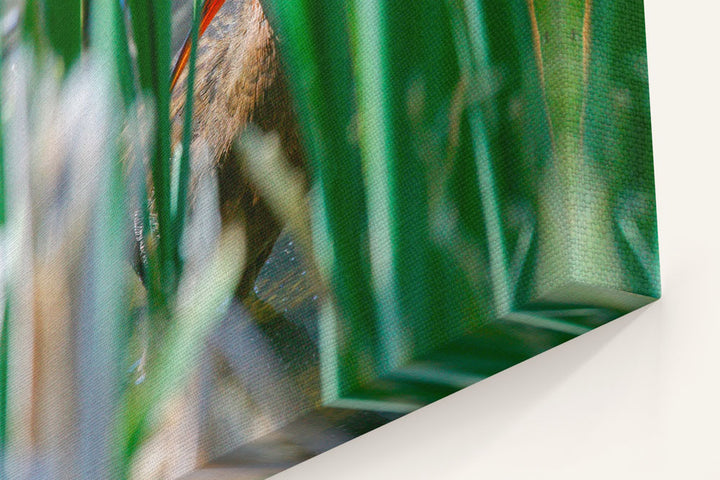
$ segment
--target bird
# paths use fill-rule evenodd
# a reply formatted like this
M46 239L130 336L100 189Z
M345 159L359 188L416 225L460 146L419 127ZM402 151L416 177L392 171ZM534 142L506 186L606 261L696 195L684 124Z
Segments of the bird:
M207 346L213 354L203 357L211 364L213 381L204 381L202 388L214 389L239 382L243 385L242 394L252 399L233 408L249 408L253 421L237 430L234 434L246 437L263 430L267 418L285 421L317 402L319 377L316 361L317 345L304 326L275 309L273 288L255 290L256 280L284 228L284 223L242 166L242 152L236 141L251 124L265 132L276 132L288 166L298 172L305 191L309 190L310 182L288 84L278 50L278 38L264 11L260 0L205 0L200 15L193 95L191 142L205 147L211 162L192 169L188 197L190 205L194 200L193 185L201 175L214 175L217 180L221 229L240 222L246 239L244 264L225 318L208 338ZM192 39L189 33L180 50L172 73L170 114L173 145L182 141L187 95L187 67ZM198 421L205 439L203 449L196 460L201 463L228 446L224 441L214 444L213 427L217 406L210 404L203 412L203 419ZM294 299L282 297L284 306L299 304L313 296L308 288L293 289ZM293 270L281 272L280 284L305 283L305 278ZM294 407L278 409L262 396L291 399ZM175 415L166 427L170 432L183 429L180 415ZM193 396L189 396L185 407L192 411ZM199 156L191 155L191 162L202 162ZM233 365L231 373L227 365Z
M251 123L266 132L277 131L284 155L290 166L299 171L307 184L307 169L299 138L297 121L293 109L287 80L280 61L277 36L259 0L205 0L201 12L199 28L193 100L193 115L192 142L200 141L207 145L219 186L220 216L223 225L238 220L244 225L247 245L245 267L235 291L236 299L245 300L252 294L254 283L283 228L282 222L241 167L234 143ZM187 66L192 40L189 34L179 53L172 76L171 115L174 142L180 142L187 98Z

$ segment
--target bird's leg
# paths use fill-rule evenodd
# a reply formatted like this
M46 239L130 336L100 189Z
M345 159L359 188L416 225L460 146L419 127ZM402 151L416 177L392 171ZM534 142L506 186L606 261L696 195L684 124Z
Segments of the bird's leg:
M234 293L238 299L243 300L251 293L257 276L268 258L277 239L282 229L282 224L276 217L267 203L246 177L241 167L240 155L235 149L231 149L226 159L222 161L218 169L220 211L223 224L239 221L242 223L246 238L246 248L245 268Z

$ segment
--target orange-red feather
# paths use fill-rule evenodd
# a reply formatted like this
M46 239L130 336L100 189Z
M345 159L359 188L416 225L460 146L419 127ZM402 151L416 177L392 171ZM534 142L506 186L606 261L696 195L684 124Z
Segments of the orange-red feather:
M203 6L201 14L201 19L199 27L198 38L200 38L203 34L212 20L226 0L205 0ZM192 30L188 35L181 50L173 71L171 83L171 90L173 89L181 73L188 61L190 53L190 49L192 44Z

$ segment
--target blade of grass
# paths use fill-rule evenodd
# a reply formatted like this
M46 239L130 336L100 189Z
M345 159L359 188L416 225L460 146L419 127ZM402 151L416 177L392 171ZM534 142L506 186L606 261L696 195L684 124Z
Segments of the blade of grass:
M43 32L40 0L26 0L25 7L23 12L22 29L22 38L26 43L30 45L39 53L45 53L46 49L46 39Z
M367 179L368 214L372 221L372 227L369 231L369 244L374 294L378 297L379 315L382 320L380 337L395 338L399 335L393 327L399 324L401 314L397 304L397 289L391 271L393 261L392 254L388 247L392 242L391 198L390 185L391 172L387 159L391 156L392 130L390 122L387 89L387 42L384 7L382 2L357 2L353 7L350 19L352 43L356 58L354 65L358 88L358 106L361 122L359 126L359 139L363 154L364 173ZM383 355L387 357L393 354L385 343Z
M118 407L125 370L123 348L130 316L126 301L129 284L121 266L126 260L128 234L124 234L127 216L125 201L127 197L119 144L111 139L119 138L122 120L118 112L124 112L119 106L131 98L128 81L123 72L129 65L125 50L117 47L116 41L125 41L124 21L117 0L94 0L91 12L90 44L95 58L99 60L97 82L108 112L106 132L108 139L104 157L99 162L100 195L94 210L94 219L88 246L86 304L81 320L83 335L79 345L85 353L84 358L92 358L93 366L78 380L85 393L80 411L80 428L83 428L79 459L82 463L82 471L92 478L117 478L116 466L121 463L120 439L114 436L114 413Z
M129 278L122 274L128 248L125 241L129 237L123 232L126 227L125 192L120 162L115 148L111 145L102 164L99 201L96 205L88 253L86 274L88 307L81 318L83 335L80 345L85 347L83 358L92 359L92 366L81 377L80 383L84 396L80 424L86 427L82 436L82 448L80 457L83 461L83 471L93 478L113 478L114 465L118 464L117 438L113 437L113 413L117 408L125 365L123 351L125 324L131 320L126 302ZM120 124L116 119L114 125Z
M202 285L203 289L197 289L184 295L174 314L172 323L168 328L152 362L148 362L147 380L134 389L129 389L124 392L119 411L119 434L123 441L122 450L123 471L128 471L133 457L146 435L151 431L163 405L162 400L171 396L181 385L190 372L197 353L209 333L224 314L227 300L231 295L243 264L237 259L243 259L245 254L244 238L239 228L231 228L223 235L219 248L205 271L200 273L201 277L193 285Z
M313 176L318 186L319 202L324 213L315 226L317 237L330 240L316 248L317 259L329 274L342 319L353 333L334 355L333 345L321 345L325 374L338 367L342 373L339 377L330 375L323 378L340 378L341 382L330 381L323 384L323 395L329 400L355 387L365 379L373 378L377 373L375 364L365 361L368 356L377 358L377 307L371 291L370 255L367 243L368 224L362 163L355 141L356 124L353 80L346 19L348 10L344 2L334 1L321 4L309 1L287 2L271 0L269 12L285 41L281 44L289 70L288 75Z
M158 218L158 252L160 267L164 277L163 284L167 295L171 295L177 286L179 279L175 262L178 239L174 230L171 210L170 183L171 139L169 112L170 108L170 79L171 7L170 0L155 0L151 2L154 23L153 32L155 36L154 41L155 85L154 92L157 112L156 123L156 148L152 163L153 186Z
M121 90L125 107L128 108L133 105L137 97L135 85L134 70L129 49L128 29L126 24L123 6L119 1L114 3L115 11L113 17L116 24L113 29L115 49L115 62Z
M179 240L182 236L184 228L187 202L187 195L190 173L190 151L192 136L192 126L194 95L195 74L197 58L197 49L201 11L200 0L193 0L193 19L190 37L191 41L187 80L187 95L185 103L185 115L183 127L182 150L179 166L177 196L174 200L174 204L178 207L172 212L173 218L173 229L176 233L176 240ZM180 242L176 241L174 253L175 261L178 266L178 270L181 270L182 264L179 247Z
M146 92L150 92L154 99L155 125L155 139L151 163L154 210L157 216L157 250L148 253L157 256L159 278L163 280L156 283L162 290L161 298L156 298L156 304L167 306L177 285L178 277L175 252L177 240L173 226L171 190L170 186L171 154L170 121L169 117L170 101L170 49L171 35L170 0L129 0L134 40L136 47L141 89Z
M45 28L50 43L54 49L62 57L66 73L70 69L77 58L79 58L82 47L82 0L45 0L44 7Z
M358 2L353 4L351 25L360 117L360 137L372 228L370 234L375 293L383 311L379 321L383 368L395 368L435 342L442 334L433 322L435 306L443 301L441 292L432 287L431 278L444 274L443 262L432 262L434 252L430 234L431 185L440 180L429 173L442 168L442 158L433 158L428 146L435 143L446 144L447 132L441 124L447 125L453 92L459 80L446 10L443 4L424 2L409 7L387 2Z
M476 176L481 194L483 217L485 221L485 232L487 236L488 256L490 263L490 278L493 283L493 293L496 312L501 315L511 308L510 278L508 267L505 236L502 228L499 192L491 159L490 131L493 116L483 112L483 103L487 101L491 88L488 82L491 70L488 51L483 6L477 0L466 0L462 6L459 1L449 1L450 8L453 13L453 30L460 54L459 60L464 73L471 81L474 98L468 102L467 109L476 166Z

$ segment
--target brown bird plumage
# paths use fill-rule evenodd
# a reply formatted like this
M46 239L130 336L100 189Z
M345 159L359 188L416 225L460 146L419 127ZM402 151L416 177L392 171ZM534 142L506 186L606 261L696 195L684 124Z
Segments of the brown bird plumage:
M303 167L303 160L297 134L297 127L278 54L275 34L258 0L206 0L206 11L209 4L223 4L198 42L198 51L193 112L193 142L201 140L208 145L220 186L221 215L224 222L239 220L243 222L247 237L247 265L236 291L238 297L245 298L250 291L257 275L270 253L282 226L242 171L233 144L250 122L265 131L278 131L285 155L294 167ZM174 142L180 142L186 95L186 72L182 72L173 91L171 109Z

